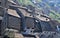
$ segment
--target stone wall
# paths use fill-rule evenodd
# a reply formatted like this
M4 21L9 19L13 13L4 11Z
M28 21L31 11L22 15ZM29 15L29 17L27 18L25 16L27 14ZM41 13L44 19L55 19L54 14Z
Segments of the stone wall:
M16 17L12 16L9 16L8 21L8 27L11 28L20 30L21 22L21 18Z
M3 8L0 8L0 16L3 16L4 15Z
M1 0L1 6L7 8L8 6L8 0Z
M26 26L30 28L34 28L34 19L32 18L27 17L26 20Z

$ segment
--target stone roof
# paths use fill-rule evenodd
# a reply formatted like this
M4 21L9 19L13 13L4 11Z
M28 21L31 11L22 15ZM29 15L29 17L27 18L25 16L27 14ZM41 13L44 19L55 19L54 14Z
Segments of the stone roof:
M8 10L8 14L13 16L17 17L21 18L20 17L15 10L9 9Z
M10 2L14 4L17 4L13 1L11 0L7 0Z
M31 15L31 14L27 12L27 11L23 9L19 9L24 16L29 17L34 17L29 15Z

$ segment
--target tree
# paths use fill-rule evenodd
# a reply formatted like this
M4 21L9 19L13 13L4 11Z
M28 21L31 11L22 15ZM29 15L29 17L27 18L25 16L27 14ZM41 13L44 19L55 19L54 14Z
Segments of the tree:
M31 6L35 5L30 1L32 0L19 0L19 2L23 5L33 5Z

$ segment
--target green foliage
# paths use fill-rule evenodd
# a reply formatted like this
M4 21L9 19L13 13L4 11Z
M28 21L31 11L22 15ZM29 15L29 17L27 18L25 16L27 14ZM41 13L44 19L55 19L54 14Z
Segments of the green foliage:
M30 1L32 0L19 0L19 2L23 5L30 5L34 6L34 4ZM42 1L40 0L36 0L37 3L38 1L38 3Z
M14 38L14 31L10 31L9 30L5 31L5 34L3 35L8 35L8 37L13 38Z
M60 19L57 18L60 18L60 14L56 13L56 15L53 14L53 13L50 13L49 16L53 19L58 21L59 23L60 21Z
M60 18L60 14L59 14L52 10L50 10L51 12L49 15L52 19L57 20L59 23L60 21L60 19L57 18ZM37 7L37 6L32 3L31 0L19 0L19 2L23 5L31 5ZM35 0L37 3L42 2L41 0ZM47 4L45 5L49 8L51 7ZM54 13L54 14L53 15L53 13Z
M19 2L23 5L30 5L34 6L34 4L29 0L19 0Z

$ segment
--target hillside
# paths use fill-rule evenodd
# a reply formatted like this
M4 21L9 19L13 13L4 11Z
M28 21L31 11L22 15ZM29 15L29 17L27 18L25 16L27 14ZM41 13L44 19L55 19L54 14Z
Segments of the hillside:
M60 4L59 0L54 1L56 0L19 0L19 3L23 5L27 5L25 6L31 5L35 7L43 9L42 11L45 12L43 13L49 16L53 19L58 21L59 23L60 21L60 10L59 12L60 8Z

